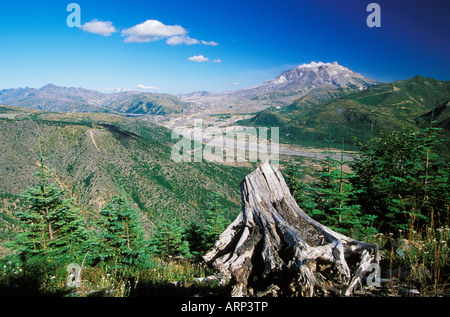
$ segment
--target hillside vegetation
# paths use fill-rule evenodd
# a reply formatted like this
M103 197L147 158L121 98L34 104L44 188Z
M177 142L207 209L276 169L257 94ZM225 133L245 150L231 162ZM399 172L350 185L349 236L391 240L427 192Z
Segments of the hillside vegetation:
M326 144L331 132L332 139L344 137L347 144L353 144L354 137L363 140L370 140L372 124L374 136L383 130L391 130L398 129L403 125L423 128L429 122L433 113L436 126L444 128L440 137L448 137L450 129L449 120L450 82L417 76L411 79L375 86L362 91L355 92L347 88L330 91L317 91L311 95L307 95L281 110L271 109L260 112L253 118L240 124L247 124L265 126L279 126L281 132L280 139L285 142L322 145ZM447 142L442 150L447 153L450 149L450 143Z
M23 191L35 183L34 173L39 165L36 159L40 140L44 156L50 157L46 163L52 170L52 177L61 187L66 189L76 205L95 216L105 203L122 188L132 199L135 205L145 217L148 226L152 226L153 220L169 209L175 211L175 217L184 221L202 218L201 213L210 194L220 193L220 201L230 209L230 217L239 210L240 204L239 183L252 167L218 165L207 162L178 164L171 160L171 148L173 141L169 130L145 121L115 115L97 114L69 114L34 112L30 114L17 114L14 119L0 117L0 178L5 181L0 182L0 193L2 208L3 229L12 224L7 221L11 218L11 211L20 205L19 197ZM1 112L11 111L10 107L0 107Z

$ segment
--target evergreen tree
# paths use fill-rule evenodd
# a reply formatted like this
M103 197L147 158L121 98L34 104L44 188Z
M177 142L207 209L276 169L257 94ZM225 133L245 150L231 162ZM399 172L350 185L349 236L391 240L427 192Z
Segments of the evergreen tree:
M161 212L161 216L155 224L152 236L150 240L150 250L153 255L164 258L180 255L190 258L189 245L185 238L185 229L176 218L172 216L170 211Z
M188 227L185 233L186 239L189 245L189 250L191 254L195 260L201 260L201 257L208 251L209 243L206 243L205 238L206 237L204 227L200 226L197 222L191 222Z
M132 207L127 196L121 190L120 193L112 198L112 201L107 204L100 212L101 218L101 224L104 229L103 236L103 249L100 254L101 259L113 267L138 266L143 264L146 259L146 243L143 230L140 224L138 210Z
M376 216L381 231L387 231L408 230L415 226L420 226L434 217L433 221L445 224L448 219L449 197L449 175L448 162L442 162L433 150L438 141L435 136L436 129L431 126L423 131L418 131L406 128L396 131L381 133L380 137L366 142L360 142L360 156L353 162L352 167L358 177L353 178L352 183L358 190L357 201L361 206L363 213Z
M292 160L287 166L284 175L287 185L293 197L296 201L300 208L301 208L308 214L312 212L315 208L314 197L315 191L310 184L305 181L305 167L295 163Z
M50 183L51 175L52 171L45 166L45 161L40 146L39 169L36 175L39 181L36 186L27 190L23 196L26 200L28 204L28 209L17 213L17 217L21 223L22 231L11 244L11 247L16 250L19 259L22 263L33 262L44 264L57 264L68 263L77 259L85 250L85 243L88 239L88 233L84 223L84 219L79 210L73 206L72 200L65 198L66 192L54 183Z
M206 203L207 208L204 211L204 220L203 225L199 225L198 223L194 222L191 223L186 231L186 239L188 242L190 251L194 258L199 259L210 249L223 231L225 230L228 223L226 216L228 210L220 202L220 194L211 194L208 201Z
M344 137L342 139L341 159L337 160L332 157L331 148L329 151L327 158L323 163L315 187L316 191L315 200L315 207L310 214L314 219L320 221L334 230L341 233L354 236L358 236L364 231L365 235L376 232L372 226L374 220L374 216L361 215L360 206L354 203L354 199L356 192L351 182L354 177L354 173L344 171L344 166L348 163L344 161Z
M216 193L210 195L210 199L207 203L207 207L204 212L205 216L205 242L208 250L215 242L220 235L226 228L227 224L226 215L228 211L220 202L220 195Z

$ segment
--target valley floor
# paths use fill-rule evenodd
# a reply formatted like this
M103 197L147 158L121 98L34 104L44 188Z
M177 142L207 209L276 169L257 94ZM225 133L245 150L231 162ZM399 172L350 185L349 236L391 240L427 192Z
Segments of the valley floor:
M215 136L222 135L226 138L228 129L235 129L232 137L241 134L241 137L237 136L233 148L251 151L258 151L258 144L253 142L248 142L245 138L249 127L241 126L237 124L238 121L252 117L252 115L246 114L224 114L220 115L214 114L180 114L176 115L166 116L161 117L155 116L145 116L144 119L163 126L185 137L195 141L200 141L213 146L217 146L226 148L230 148L230 145ZM294 144L286 144L278 143L278 155L295 156L317 159L325 159L328 155L328 149L310 147L306 147ZM352 161L356 152L348 151L344 151L344 161ZM332 150L335 159L341 159L341 150L333 148ZM200 123L204 129L197 129ZM268 134L270 138L270 132ZM268 139L259 141L265 141Z

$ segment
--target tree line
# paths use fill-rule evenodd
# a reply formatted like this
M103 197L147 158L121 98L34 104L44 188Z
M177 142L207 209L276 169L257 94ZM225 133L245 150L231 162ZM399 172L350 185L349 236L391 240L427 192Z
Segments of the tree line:
M400 130L381 132L378 137L373 137L368 141L355 140L359 150L351 162L344 162L344 142L342 138L341 160L334 159L329 148L327 159L322 162L321 167L315 172L313 181L305 181L305 167L291 162L285 171L287 184L300 207L312 217L333 229L342 233L361 238L377 233L390 233L398 235L399 232L418 231L427 225L437 228L449 225L450 191L450 162L438 154L437 145L442 141L437 138L438 129L433 127L431 123L427 128L420 130L404 127Z

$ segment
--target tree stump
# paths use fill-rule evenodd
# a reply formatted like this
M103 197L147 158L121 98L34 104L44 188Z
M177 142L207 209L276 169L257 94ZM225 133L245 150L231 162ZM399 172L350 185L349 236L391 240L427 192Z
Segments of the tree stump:
M222 280L231 282L232 288L232 297L251 296L255 287L260 287L265 284L285 283L300 290L302 296L313 296L316 290L332 289L345 296L351 295L354 288L359 282L361 286L363 275L373 261L379 262L378 246L374 244L367 244L350 238L334 231L309 217L297 204L292 196L280 171L265 163L244 178L241 184L242 210L235 220L224 230L212 248L203 258L207 264L218 270ZM350 267L355 271L352 275Z

